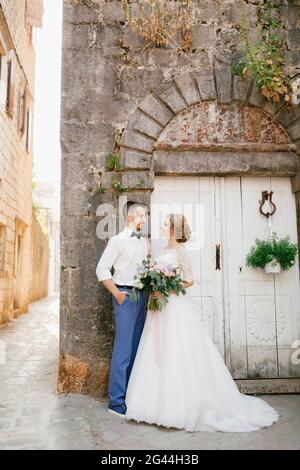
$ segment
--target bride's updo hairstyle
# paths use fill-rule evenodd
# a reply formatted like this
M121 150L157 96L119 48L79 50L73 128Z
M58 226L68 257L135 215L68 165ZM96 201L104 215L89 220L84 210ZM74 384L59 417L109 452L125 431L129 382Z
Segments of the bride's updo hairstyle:
M170 230L173 231L175 240L180 243L184 243L190 239L191 237L191 230L189 226L186 218L183 214L177 213L173 214L172 212L168 217L169 217L170 225Z

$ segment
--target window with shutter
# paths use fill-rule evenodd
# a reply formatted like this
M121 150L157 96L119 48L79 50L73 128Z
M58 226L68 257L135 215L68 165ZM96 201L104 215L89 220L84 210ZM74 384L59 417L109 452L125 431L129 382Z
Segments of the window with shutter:
M6 110L7 112L11 118L13 117L14 101L14 93L13 74L12 61L11 58L8 62L7 75L7 85L6 106Z
M19 110L19 130L21 134L22 137L24 133L26 126L26 115L27 111L28 95L28 89L27 84L23 82L21 86L21 94Z
M7 74L8 70L7 65L7 56L4 54L0 54L0 111L5 111L6 107L7 89Z
M28 153L30 150L30 137L31 119L31 113L30 108L27 109L26 118L26 149Z
M5 259L5 252L6 246L5 248L6 242L6 226L2 224L0 224L0 271L4 271Z

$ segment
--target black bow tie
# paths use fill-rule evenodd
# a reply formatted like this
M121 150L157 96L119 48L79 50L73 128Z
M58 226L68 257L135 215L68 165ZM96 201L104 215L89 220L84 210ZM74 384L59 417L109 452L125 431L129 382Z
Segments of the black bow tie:
M131 237L137 237L139 240L141 237L141 235L140 234L136 232L132 232L131 235Z

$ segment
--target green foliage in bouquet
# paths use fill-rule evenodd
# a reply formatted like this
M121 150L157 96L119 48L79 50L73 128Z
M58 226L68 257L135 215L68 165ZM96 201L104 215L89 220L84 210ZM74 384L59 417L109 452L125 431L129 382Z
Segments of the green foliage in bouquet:
M138 269L138 273L135 277L135 281L140 285L140 288L144 288L148 294L155 292L159 293L156 298L149 297L148 304L148 310L157 310L161 311L167 303L171 292L175 293L177 296L181 293L185 295L186 291L182 283L179 266L172 265L166 266L159 266L159 264L153 263L149 254L147 258L142 261L142 265ZM139 297L139 288L133 288L130 295L131 299L135 302Z
M255 239L255 246L252 246L249 252L246 257L246 265L255 268L264 268L266 264L270 262L275 259L279 262L283 270L287 270L294 264L296 255L298 250L297 244L290 243L288 234L286 237L279 239L275 231L272 240L263 240Z

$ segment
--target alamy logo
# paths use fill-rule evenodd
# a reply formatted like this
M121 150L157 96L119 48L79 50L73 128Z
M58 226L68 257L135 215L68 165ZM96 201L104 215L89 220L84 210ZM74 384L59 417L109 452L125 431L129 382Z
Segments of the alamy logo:
M151 204L151 240L157 240L161 239L161 228L164 222L166 215L172 213L179 213L185 216L192 231L191 239L189 245L195 249L200 249L203 247L205 232L204 233L205 217L204 205L200 203L163 203L161 204ZM96 231L97 238L103 240L107 240L125 228L126 222L123 215L125 206L127 202L127 196L120 196L118 211L113 205L108 203L100 204L97 208L96 215L101 218L97 224ZM149 221L147 216L143 229L143 234L148 234L148 227Z

